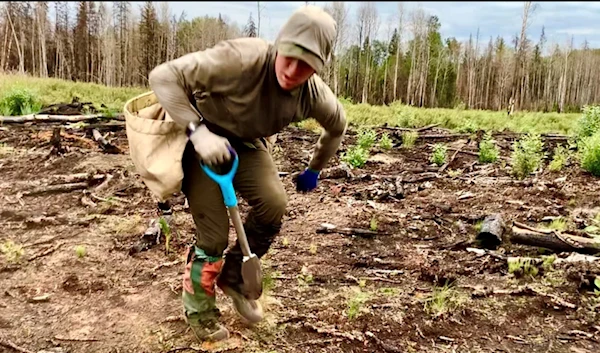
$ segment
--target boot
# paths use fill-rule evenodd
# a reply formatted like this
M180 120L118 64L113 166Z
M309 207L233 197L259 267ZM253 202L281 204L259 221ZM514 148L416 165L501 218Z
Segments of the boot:
M248 322L252 324L260 322L263 318L263 312L262 305L257 301L248 299L242 294L231 287L227 285L221 281L217 281L217 284L222 291L229 297L232 299L235 308L237 313Z
M194 334L199 341L206 341L204 340L217 341L226 339L230 336L228 330L223 326L218 323L220 312L216 306L215 287L216 278L220 271L224 260L220 257L215 257L207 256L203 250L195 246L191 246L188 250L187 259L183 281L183 289L182 298L185 320L190 326Z

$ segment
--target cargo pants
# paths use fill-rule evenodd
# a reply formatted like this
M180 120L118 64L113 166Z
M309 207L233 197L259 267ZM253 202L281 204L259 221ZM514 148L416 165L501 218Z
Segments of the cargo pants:
M196 228L196 243L188 251L187 261L183 281L183 300L186 314L194 314L202 319L212 319L211 312L219 312L215 307L215 284L228 287L245 295L241 274L242 254L239 242L222 258L223 252L228 247L230 222L219 185L201 170L199 158L190 142L186 147L182 161L184 173L182 191L186 195ZM259 257L265 256L275 236L279 233L287 204L287 196L271 156L271 141L264 139L258 139L251 143L244 143L230 139L230 143L238 155L239 163L233 184L238 195L245 199L251 208L244 223L245 230L251 250Z

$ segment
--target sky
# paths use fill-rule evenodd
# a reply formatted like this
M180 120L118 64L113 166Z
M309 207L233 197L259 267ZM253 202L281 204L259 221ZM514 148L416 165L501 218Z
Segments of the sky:
M491 2L404 2L406 13L420 6L428 14L437 16L440 21L442 38L455 37L460 41L468 40L470 33L474 38L479 28L480 40L486 45L491 35L494 39L499 35L511 43L514 36L520 34L524 2ZM531 21L527 32L529 38L537 42L540 37L542 26L544 26L548 43L556 43L562 46L567 44L572 35L574 46L581 47L586 38L591 48L600 48L600 33L598 25L600 18L600 2L534 2L535 10L531 16ZM220 13L225 17L243 27L247 22L251 12L254 19L257 19L258 2L188 2L168 1L172 13L179 16L184 10L187 18L207 15L216 17ZM280 2L260 2L261 12L260 37L274 41L278 31L294 10L306 4L306 2ZM375 2L381 24L378 33L379 39L386 39L389 21L396 22L398 2ZM360 2L346 2L345 4L349 9L349 18L355 23ZM132 2L133 7L138 10L143 2ZM308 2L322 7L328 2Z
M500 35L511 45L514 36L520 34L524 2L493 1L483 2L449 2L405 1L405 14L420 6L428 15L436 15L440 21L442 38L455 37L460 41L467 41L471 33L474 40L479 28L480 45L486 45L491 37L495 38ZM572 35L575 48L581 48L586 39L590 48L600 48L600 32L597 24L600 19L600 2L561 1L563 2L533 2L534 10L527 33L528 37L536 43L539 39L543 25L548 44L556 43L562 47L568 44ZM306 1L289 1L267 2L245 1L232 2L168 1L172 13L178 17L184 10L188 19L207 15L217 17L219 13L230 21L236 22L241 27L245 26L251 13L256 22L259 3L261 10L260 37L270 40L274 40L279 30L294 10L305 5ZM389 23L396 24L398 2L375 2L380 22L377 38L385 40L388 34ZM361 2L348 1L344 4L349 8L349 16L354 26L356 22L357 12ZM133 10L137 12L144 3L140 1L132 1ZM329 2L323 1L308 2L321 7ZM358 37L352 32L353 39ZM155 2L158 8L160 2Z

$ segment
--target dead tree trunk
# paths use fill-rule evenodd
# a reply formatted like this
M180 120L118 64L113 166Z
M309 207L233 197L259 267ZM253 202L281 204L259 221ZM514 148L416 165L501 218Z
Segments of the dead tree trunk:
M544 248L558 252L576 252L584 254L593 255L600 253L600 241L593 239L580 236L563 233L552 230L545 230L533 228L516 222L513 224L511 233L506 238L504 232L506 228L501 216L497 214L488 217L484 220L480 231L476 238L482 247L494 249L501 244L507 239L511 243Z

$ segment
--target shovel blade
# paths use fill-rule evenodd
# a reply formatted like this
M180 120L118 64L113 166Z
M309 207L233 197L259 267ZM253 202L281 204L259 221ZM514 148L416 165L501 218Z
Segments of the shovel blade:
M262 294L262 281L263 279L261 266L259 258L254 254L249 257L244 257L244 260L242 264L241 272L244 284L246 295L249 299L255 300L259 299Z

